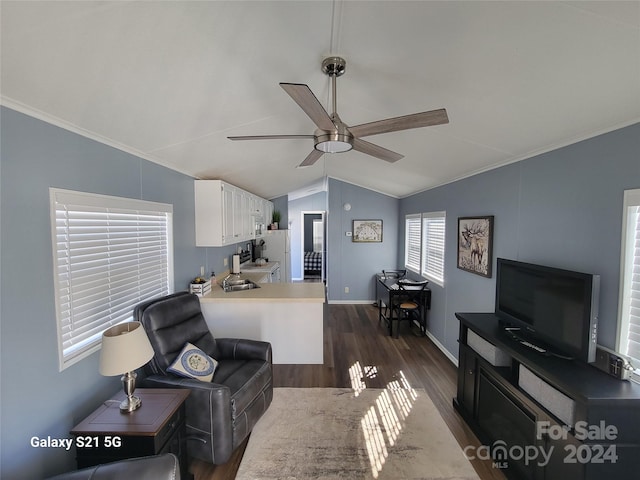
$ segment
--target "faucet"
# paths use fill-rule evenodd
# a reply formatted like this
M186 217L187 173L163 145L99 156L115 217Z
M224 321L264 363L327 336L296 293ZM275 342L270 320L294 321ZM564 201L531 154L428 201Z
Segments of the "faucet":
M227 291L229 285L228 284L229 278L232 277L233 274L229 274L223 279L222 283L222 287L224 291Z
M225 292L229 290L230 289L229 280L233 277L240 278L240 273L230 273L223 279L222 283L222 287Z

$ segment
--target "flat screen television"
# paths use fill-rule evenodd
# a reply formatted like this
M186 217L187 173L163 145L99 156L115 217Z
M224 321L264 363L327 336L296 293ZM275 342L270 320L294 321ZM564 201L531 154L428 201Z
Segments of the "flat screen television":
M544 353L594 363L596 354L600 275L582 273L545 266L498 258L496 291L495 312L510 335L526 345Z

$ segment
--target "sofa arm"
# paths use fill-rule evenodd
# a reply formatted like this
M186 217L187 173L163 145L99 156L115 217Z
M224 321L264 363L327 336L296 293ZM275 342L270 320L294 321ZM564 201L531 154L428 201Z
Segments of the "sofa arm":
M254 340L230 338L217 338L216 340L219 351L222 358L238 359L243 360L262 360L272 364L272 352L271 343Z
M205 382L199 380L173 376L152 375L143 379L142 386L152 388L186 388L191 390L191 394L186 398L186 413L187 441L189 445L189 451L192 456L208 461L228 458L233 450L231 442L232 436L232 418L230 392L228 387L220 384ZM220 439L230 439L226 443ZM218 439L214 444L214 436Z
M116 480L125 479L148 480L180 480L180 469L177 457L171 453L155 456L137 458L99 465L76 471L52 477L48 480Z

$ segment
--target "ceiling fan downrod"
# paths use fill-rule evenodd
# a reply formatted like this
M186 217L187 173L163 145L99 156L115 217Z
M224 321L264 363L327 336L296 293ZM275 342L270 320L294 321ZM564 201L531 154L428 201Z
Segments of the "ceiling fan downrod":
M322 63L322 71L331 78L332 96L332 116L337 116L337 111L336 78L344 74L346 69L346 62L344 58L336 56L325 58Z
M352 150L354 137L351 135L346 126L341 120L337 113L336 78L344 74L346 66L346 61L340 57L335 56L326 58L322 61L322 71L331 78L332 90L332 112L330 117L335 126L335 130L330 131L316 130L314 135L315 143L314 147L317 151L325 153L340 153Z

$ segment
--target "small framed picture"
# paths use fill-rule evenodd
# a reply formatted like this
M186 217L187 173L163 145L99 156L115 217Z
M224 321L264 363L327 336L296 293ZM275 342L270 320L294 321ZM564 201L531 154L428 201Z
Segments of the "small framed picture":
M480 216L476 217L458 217L458 224L457 268L486 277L491 278L492 274L492 251L494 220L494 216Z
M383 224L382 220L353 220L352 237L353 242L367 243L378 242L382 242Z

